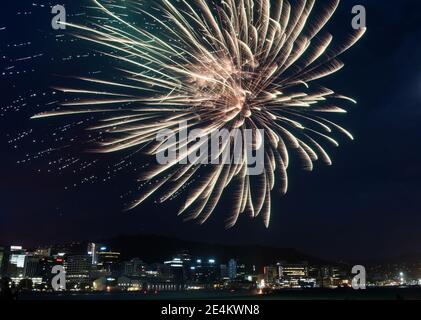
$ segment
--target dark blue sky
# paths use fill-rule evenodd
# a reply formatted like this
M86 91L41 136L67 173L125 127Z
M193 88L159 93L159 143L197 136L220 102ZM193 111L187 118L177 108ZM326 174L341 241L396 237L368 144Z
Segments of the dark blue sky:
M354 142L343 140L339 149L331 150L334 165L330 168L317 163L314 173L306 173L293 168L289 171L290 179L289 194L274 200L271 227L267 231L259 219L252 221L244 216L232 230L224 231L225 208L221 207L205 225L199 226L194 223L185 223L178 217L172 205L156 205L151 203L129 213L121 211L120 195L128 189L127 176L111 181L68 190L64 189L76 179L72 174L56 175L45 171L48 160L32 162L26 165L15 163L38 145L36 141L14 143L9 141L20 133L33 128L45 133L50 129L46 124L34 124L28 118L50 101L50 87L58 79L53 74L77 74L89 67L89 60L74 60L69 63L57 58L76 53L71 43L54 42L55 33L51 30L49 9L31 5L34 1L20 1L1 11L0 30L0 105L1 109L0 126L0 243L21 243L28 245L74 239L92 239L124 233L156 233L190 239L231 243L261 243L284 247L294 247L322 257L335 258L361 258L393 256L409 252L421 252L421 152L418 148L421 135L421 2L410 0L396 2L365 0L343 0L333 23L328 28L333 34L350 26L352 5L363 4L367 7L368 31L360 43L341 58L346 65L343 71L324 82L330 87L357 99L358 103L347 116L339 120L357 137ZM73 0L70 14L81 12ZM32 55L31 60L14 60ZM76 49L87 52L77 42Z

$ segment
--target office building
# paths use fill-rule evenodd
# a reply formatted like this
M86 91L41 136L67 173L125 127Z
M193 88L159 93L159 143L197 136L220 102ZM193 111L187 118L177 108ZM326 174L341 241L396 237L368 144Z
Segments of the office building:
M279 277L282 279L303 279L308 277L308 269L309 271L308 265L306 262L298 263L293 264L284 262L281 262L277 264Z
M37 256L27 255L25 259L24 266L24 277L27 278L31 278L40 277L40 258Z
M209 286L220 278L220 269L216 263L216 259L210 258L208 259L196 259L195 263L191 266L194 268L193 272L193 281L196 283L203 284Z
M92 258L88 255L76 255L72 256L68 256L65 263L66 275L66 281L69 282L80 283L85 282L89 280L89 276L91 269L91 264Z
M146 274L147 266L148 265L138 258L134 258L133 260L127 261L122 264L122 274L126 276L133 276L137 277L138 276L142 276Z
M276 266L270 265L272 266L265 266L264 269L263 280L264 280L266 284L272 284L276 282L279 278L278 268Z
M97 269L100 270L107 272L111 274L118 271L119 264L120 260L120 253L115 251L110 250L106 247L102 245L97 252L96 263ZM92 258L91 256L91 260L92 262Z
M227 264L223 264L221 265L220 266L220 275L221 279L229 279L228 269Z
M10 247L10 254L7 269L7 275L12 278L23 278L24 274L24 266L25 262L26 252L22 247L23 246L15 246L15 245Z
M228 277L232 280L236 278L237 276L237 264L236 260L232 259L231 258L228 262Z

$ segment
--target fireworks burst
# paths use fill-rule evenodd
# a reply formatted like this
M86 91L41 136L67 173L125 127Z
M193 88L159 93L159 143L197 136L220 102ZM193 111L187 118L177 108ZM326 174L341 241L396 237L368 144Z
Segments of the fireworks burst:
M175 135L180 136L180 123L188 123L187 130L199 128L209 136L223 129L255 132L253 139L244 143L243 149L250 144L255 150L264 147L264 173L254 177L247 174L247 153L242 149L241 162L204 166L200 157L186 164L180 163L198 150L204 142L179 139L176 147L178 159L167 164L151 166L142 175L141 180L150 182L130 208L134 208L151 196L159 193L158 199L162 202L183 191L186 195L179 213L203 223L208 219L220 200L226 187L232 188L233 204L232 214L227 221L228 228L234 226L241 214L246 213L253 217L262 216L265 226L269 227L271 210L271 195L276 186L282 194L288 190L287 171L290 161L290 152L298 155L305 169L312 170L314 161L319 159L329 165L331 161L323 146L324 142L339 146L333 135L338 131L352 139L352 135L342 127L324 118L323 114L347 112L336 103L342 101L356 103L352 99L310 82L333 74L342 68L344 64L336 58L356 43L364 33L366 29L356 30L341 43L335 43L331 34L322 30L338 6L339 0L323 1L323 7L315 9L317 0L297 0L292 2L280 0L225 0L211 3L204 0L157 0L157 8L148 7L141 1L92 1L105 18L100 25L88 26L66 23L67 26L79 30L76 36L109 49L104 54L123 63L126 67L119 70L126 75L122 81L92 78L77 78L85 84L81 88L57 88L78 97L75 101L63 103L61 108L33 116L39 118L84 113L94 113L103 116L99 123L88 129L104 132L111 138L99 142L96 151L107 153L139 148L153 157L168 140L156 141L157 134L164 129L172 129ZM153 33L146 27L128 22L119 10L146 17L161 30ZM233 140L229 140L221 146L221 153L234 148ZM264 130L264 137L260 136L258 128ZM80 99L83 94L93 98Z

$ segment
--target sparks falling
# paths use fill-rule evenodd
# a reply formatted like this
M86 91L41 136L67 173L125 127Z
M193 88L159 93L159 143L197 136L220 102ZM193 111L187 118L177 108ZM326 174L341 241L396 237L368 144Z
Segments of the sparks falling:
M269 226L271 214L271 197L278 191L284 195L288 189L287 172L291 155L297 155L306 170L313 170L313 162L320 160L329 165L332 161L322 145L326 143L339 146L333 135L341 133L353 139L352 135L341 126L325 118L326 114L347 112L338 102L355 103L353 99L337 94L330 89L314 84L314 81L338 72L344 65L337 57L357 43L366 29L356 30L340 43L335 42L332 35L323 29L339 5L339 0L324 1L316 11L316 0L226 0L214 2L203 0L157 0L155 7L147 7L140 1L94 1L95 8L104 17L101 24L90 26L66 23L67 27L78 31L76 36L106 49L103 53L126 67L118 69L125 74L124 81L92 78L77 78L83 85L79 88L56 88L61 91L77 95L77 99L62 104L61 108L33 116L39 118L87 113L94 113L103 116L99 123L88 129L106 132L110 138L99 142L96 151L106 153L140 149L153 157L166 141L157 141L156 136L162 129L171 129L178 136L180 123L188 122L188 131L198 127L210 135L222 129L243 131L248 128L257 132L253 140L246 142L259 149L264 144L264 173L253 178L247 174L247 159L245 151L239 164L201 165L201 159L185 164L179 162L196 152L202 142L179 140L177 146L178 160L164 165L151 165L139 180L148 182L140 195L129 208L134 208L153 195L163 202L180 192L185 195L179 213L204 224L218 204L225 190L231 187L233 208L227 223L228 228L234 226L241 214L246 213L253 217L262 216L265 226ZM128 22L124 15L116 13L116 9L149 18L161 31L153 32L142 26ZM234 147L230 141L221 146L221 152ZM264 137L259 137L257 128L264 130Z

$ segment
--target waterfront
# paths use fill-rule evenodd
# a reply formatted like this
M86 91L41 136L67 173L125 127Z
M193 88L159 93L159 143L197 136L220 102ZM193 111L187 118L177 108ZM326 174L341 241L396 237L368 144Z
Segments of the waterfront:
M89 293L72 292L60 293L23 293L18 296L18 300L340 300L421 300L421 287L407 288L402 288L394 287L392 288L370 288L366 290L336 289L282 290L266 294L258 294L257 292L243 291L198 291L176 292L132 292L111 292Z

